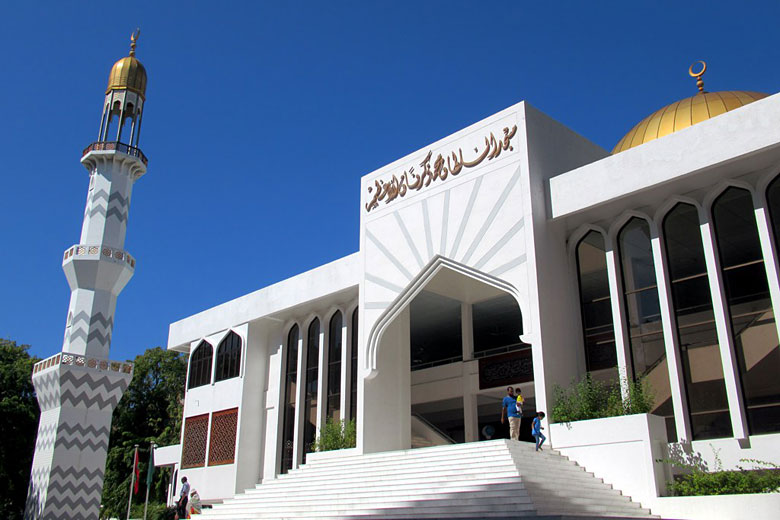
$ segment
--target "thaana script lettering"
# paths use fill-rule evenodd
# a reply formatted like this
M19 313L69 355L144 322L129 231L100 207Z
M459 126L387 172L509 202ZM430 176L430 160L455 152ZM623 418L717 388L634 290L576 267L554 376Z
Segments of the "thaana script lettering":
M393 175L391 179L386 181L377 179L373 186L368 187L369 195L373 193L373 198L365 205L367 213L378 207L380 201L388 203L399 197L404 197L409 190L419 190L430 185L434 181L440 179L444 181L449 175L456 176L465 168L474 168L485 160L491 160L500 156L503 151L513 151L510 141L516 134L517 128L515 124L511 129L507 127L503 128L503 139L497 140L492 132L485 139L485 148L476 158L470 161L464 160L462 149L445 156L439 154L433 162L433 167L431 167L432 151L428 152L426 156L419 164L422 170L420 174L415 173L413 165L399 176ZM476 154L479 148L474 148Z

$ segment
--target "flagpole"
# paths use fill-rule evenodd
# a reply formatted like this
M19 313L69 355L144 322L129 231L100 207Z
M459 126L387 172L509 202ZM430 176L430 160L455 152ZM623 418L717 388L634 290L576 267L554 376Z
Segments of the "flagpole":
M148 476L147 477L147 485L145 502L144 507L144 514L143 519L147 520L147 511L149 495L151 483L151 479L149 476L153 470L150 466L147 471ZM154 464L153 453L156 445L153 441L150 445L150 451L149 464L152 465Z
M138 451L139 445L136 443L135 448L133 462L133 468L131 471L131 481L129 491L129 495L127 513L127 520L130 520L131 505L132 503L133 490L135 481L135 463L137 459L138 455Z

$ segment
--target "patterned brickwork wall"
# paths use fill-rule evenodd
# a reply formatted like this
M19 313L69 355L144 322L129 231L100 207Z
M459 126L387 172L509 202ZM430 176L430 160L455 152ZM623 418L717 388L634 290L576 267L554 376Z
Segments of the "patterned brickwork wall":
M182 452L182 468L187 468L200 467L205 465L209 418L207 414L197 416L189 417L185 419Z
M213 413L211 425L211 434L209 446L209 466L228 464L232 464L235 459L235 450L237 430L238 409L234 408Z

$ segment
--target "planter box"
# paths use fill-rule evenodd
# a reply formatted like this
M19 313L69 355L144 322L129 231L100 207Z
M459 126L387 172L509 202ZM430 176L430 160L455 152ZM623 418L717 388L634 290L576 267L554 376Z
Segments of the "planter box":
M554 424L549 425L549 441L553 447L623 493L648 506L664 493L666 481L671 479L671 472L657 460L665 458L667 439L664 419L650 414L639 414Z
M314 452L306 454L307 463L324 461L339 458L361 455L356 448L345 448L347 449L332 450L320 452Z

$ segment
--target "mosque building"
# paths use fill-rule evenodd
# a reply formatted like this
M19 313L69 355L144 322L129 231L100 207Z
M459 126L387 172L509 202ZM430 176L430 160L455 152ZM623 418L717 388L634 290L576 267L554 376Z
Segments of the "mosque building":
M358 252L170 324L168 348L189 356L180 444L156 449L155 464L172 468L171 502L185 474L206 503L221 503L203 517L244 518L379 516L389 518L442 518L550 514L594 514L580 488L599 495L598 511L637 517L661 514L682 518L727 518L727 506L697 502L691 517L681 502L661 501L666 468L658 461L676 450L736 466L742 458L780 462L780 354L774 308L780 308L780 96L744 91L706 92L702 79L706 66L702 61L690 69L699 91L646 116L609 152L522 101L362 177ZM98 510L112 412L132 376L132 364L108 360L116 299L134 272L135 258L123 250L132 184L146 172L147 160L139 148L147 75L135 52L135 36L130 54L112 67L97 141L83 152L90 180L81 240L63 254L63 266L72 291L62 352L35 365L33 379L42 411L25 518L93 518ZM654 394L651 414L606 419L613 427L547 424L550 443L558 452L536 456L531 443L503 440L500 403L507 386L520 388L525 399L520 439L529 439L530 417L553 407L557 390L586 375L612 382L646 381ZM355 421L356 447L316 453L315 443L327 422ZM566 481L564 501L535 476L538 460L556 485ZM751 502L752 511L772 510Z
M746 91L707 92L702 83L706 64L699 62L688 71L697 81L698 93L663 107L640 121L608 152L522 101L361 178L360 251L173 323L167 348L189 355L181 446L168 448L172 465L197 485L205 501L221 501L295 471L321 455L312 453L315 439L329 419L355 419L358 431L355 453L364 455L440 444L472 443L500 435L500 401L507 385L521 387L526 400L524 416L552 408L555 384L564 387L588 373L599 379L646 379L654 393L653 415L660 423L659 443L676 443L707 455L710 443L728 465L742 457L777 461L780 442L780 354L774 308L780 308L780 97ZM530 420L523 419L522 436L527 438Z

